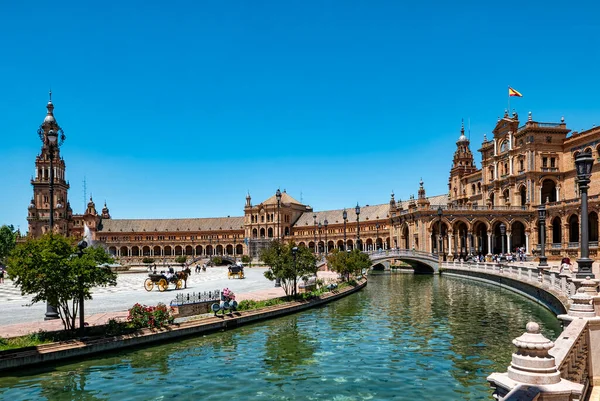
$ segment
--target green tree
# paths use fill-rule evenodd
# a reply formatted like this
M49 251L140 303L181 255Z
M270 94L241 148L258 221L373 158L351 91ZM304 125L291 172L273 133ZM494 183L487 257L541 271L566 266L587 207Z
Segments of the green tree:
M299 277L316 274L317 269L316 264L316 259L307 247L297 247L295 260L293 254L293 249L297 246L293 243L284 243L277 240L271 242L269 246L261 250L260 256L260 260L271 268L263 274L269 280L279 280L287 296L296 295L297 289L296 284Z
M155 260L152 258L148 257L144 257L142 260L142 263L146 264L150 264L154 263Z
M349 280L350 274L356 274L361 273L363 269L367 269L371 266L371 262L368 256L356 249L350 252L340 251L336 249L329 254L327 258L328 265L330 269L344 276Z
M7 257L16 244L16 231L14 230L14 226L10 225L4 225L0 227L0 263L4 263Z
M74 331L79 305L79 297L82 292L84 299L92 299L90 289L97 286L116 285L116 273L100 265L112 262L112 257L101 247L89 246L79 253L74 239L55 234L47 234L37 239L31 238L15 247L8 258L7 270L15 285L19 287L22 295L34 295L31 304L44 301L56 306L65 329Z
M176 256L175 261L176 263L183 264L187 261L187 257L182 255L177 257Z

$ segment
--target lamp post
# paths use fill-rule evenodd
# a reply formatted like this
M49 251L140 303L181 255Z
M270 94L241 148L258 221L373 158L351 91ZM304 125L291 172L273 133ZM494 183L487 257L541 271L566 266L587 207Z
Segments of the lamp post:
M375 247L375 251L379 250L378 249L378 231L380 226L379 223L376 223L376 236Z
M319 254L320 256L322 252L321 249L320 245L321 239L321 233L322 225L320 221L318 223L318 229L319 239L318 246Z
M327 257L328 253L328 239L327 234L328 220L326 219L324 220L325 236L325 254Z
M584 279L588 276L594 278L592 270L593 260L589 258L589 237L588 214L588 192L593 163L593 158L591 153L585 152L575 156L575 163L577 175L577 181L581 196L581 242L580 246L581 252L581 257L577 259L578 267L578 271L575 277Z
M233 234L234 246L233 250L234 262L237 262L236 253L236 240L237 234Z
M79 283L80 287L79 289L80 317L79 327L80 329L80 334L83 335L85 330L84 302L83 284L80 276L79 278ZM85 240L81 240L77 245L78 250L77 253L78 258L82 258L84 249L87 248L88 244Z
M505 260L505 256L504 255L505 251L504 246L504 237L506 233L506 226L504 223L500 223L499 228L500 228L501 238L501 252L500 259L501 261Z
M293 247L292 250L293 261L294 281L294 295L298 294L297 293L297 285L296 280L297 276L296 263L296 257L298 249L298 247Z
M277 237L279 241L281 239L280 222L280 209L281 199L282 195L280 189L277 189L276 193L277 205L277 211L278 215L277 224Z
M541 253L539 259L539 267L548 267L547 261L547 257L545 255L545 245L546 241L545 236L546 212L546 208L543 202L538 208L539 227L540 233Z
M357 218L357 245L356 243L357 248L360 252L361 249L360 244L360 228L359 219L360 211L360 207L357 202L357 204L355 208L355 210Z
M343 211L344 230L344 236L343 249L344 251L347 250L347 241L346 232L347 216L347 212L345 208Z
M315 255L317 252L317 234L316 236L317 223L316 218L317 218L316 214L313 214L314 224L314 248L313 248Z
M50 129L47 134L48 154L50 166L49 185L49 226L50 234L52 235L54 231L54 172L53 161L55 153L64 141L65 135L59 127L60 133L60 139L57 131ZM59 315L56 306L47 303L47 308L44 319L47 320L59 319Z
M443 248L442 235L442 230L441 232L442 226L441 227L443 211L441 205L440 205L437 210L438 220L438 255L439 253L441 259L443 257L443 253L442 246Z

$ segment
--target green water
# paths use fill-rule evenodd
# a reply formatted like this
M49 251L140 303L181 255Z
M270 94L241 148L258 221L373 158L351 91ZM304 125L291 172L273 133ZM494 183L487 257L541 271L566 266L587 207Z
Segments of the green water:
M401 274L371 276L367 288L324 307L242 328L183 340L170 344L113 353L78 362L4 374L0 381L0 399L7 400L374 400L491 400L491 391L485 379L492 371L506 371L513 348L510 341L523 333L529 320L540 323L544 334L553 340L560 331L560 325L551 313L535 303L510 292L488 285L456 278Z

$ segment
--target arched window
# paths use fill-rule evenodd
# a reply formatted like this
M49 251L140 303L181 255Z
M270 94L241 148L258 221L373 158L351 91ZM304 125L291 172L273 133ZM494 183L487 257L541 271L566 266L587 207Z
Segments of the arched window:
M578 243L579 241L579 220L577 215L571 215L568 221L569 223L569 242L574 243Z
M556 216L552 221L552 225L553 231L552 243L562 243L562 226L560 217Z
M503 141L501 144L500 150L502 154L508 150L508 141Z
M550 202L555 202L557 201L556 192L556 186L555 182L549 179L547 179L543 181L541 191L541 196L540 203L546 203L547 199Z

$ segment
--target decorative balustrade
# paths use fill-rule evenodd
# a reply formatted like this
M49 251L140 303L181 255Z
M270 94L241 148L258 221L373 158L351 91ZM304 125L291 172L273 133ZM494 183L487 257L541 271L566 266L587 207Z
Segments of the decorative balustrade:
M579 242L569 242L568 244L568 248L571 249L575 248L579 248Z
M589 384L588 363L589 351L589 338L587 321L583 319L576 319L571 322L560 335L555 342L555 346L550 350L550 354L554 357L562 378L577 383L584 385L584 390Z

